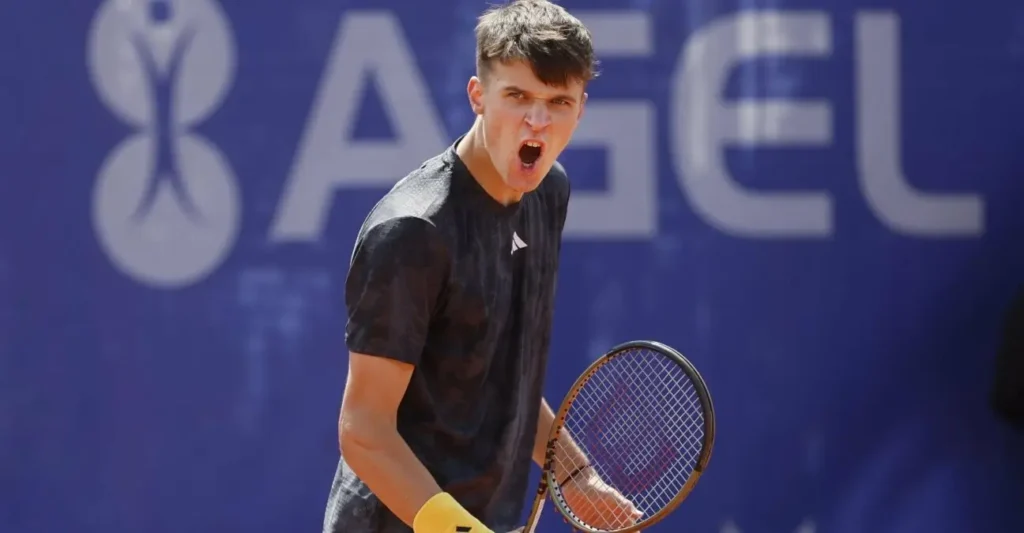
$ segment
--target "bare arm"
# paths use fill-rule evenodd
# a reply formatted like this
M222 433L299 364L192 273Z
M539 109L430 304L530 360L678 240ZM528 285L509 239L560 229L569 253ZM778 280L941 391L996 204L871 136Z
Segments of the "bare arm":
M546 450L551 428L554 422L554 414L546 400L542 398L540 408L537 428L532 456L533 461L541 468L544 468Z
M430 221L415 217L395 217L367 223L356 242L345 286L345 301L348 314L345 340L350 353L348 375L339 418L339 443L342 455L358 477L399 520L419 533L462 530L484 533L490 531L451 495L443 491L398 432L398 411L416 366L421 363L430 330L431 319L439 297L443 294L450 274L450 254L447 244Z
M442 491L436 481L415 455L397 431L397 410L408 386L413 370L412 365L388 359L354 353L350 353L349 369L339 420L339 437L341 452L349 466L390 511L411 528L415 517L427 500Z
M555 478L560 482L573 473L576 469L589 464L589 459L569 433L567 429L563 428L560 433L558 438L553 466ZM536 434L532 456L534 462L543 469L548 441L555 417L554 413L546 400L542 399L541 401Z

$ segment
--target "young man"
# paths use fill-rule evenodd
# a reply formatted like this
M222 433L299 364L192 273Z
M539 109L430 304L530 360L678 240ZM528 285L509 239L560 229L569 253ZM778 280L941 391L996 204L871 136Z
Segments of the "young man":
M468 100L477 117L472 127L446 150L400 180L369 213L357 237L346 285L348 372L339 421L340 459L329 498L323 529L326 533L406 533L505 532L517 527L525 507L530 463L542 464L553 413L541 396L551 334L556 275L570 189L566 173L555 160L570 141L584 110L586 84L597 74L589 30L562 8L543 0L519 0L484 13L477 27L477 74L468 83ZM593 469L585 468L576 475L555 469L567 498L587 498L595 525L618 514L634 520L638 514L622 496L602 483ZM570 459L582 465L587 460L577 448Z

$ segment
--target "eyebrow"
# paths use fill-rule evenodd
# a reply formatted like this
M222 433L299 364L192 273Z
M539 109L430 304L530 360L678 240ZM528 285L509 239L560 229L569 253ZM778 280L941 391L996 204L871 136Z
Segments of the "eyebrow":
M513 85L514 86L508 86L503 89L503 92L519 92L528 95L532 95L532 92L518 87ZM560 93L552 97L552 99L561 99L566 100L573 103L577 102L577 98L574 97L567 93Z

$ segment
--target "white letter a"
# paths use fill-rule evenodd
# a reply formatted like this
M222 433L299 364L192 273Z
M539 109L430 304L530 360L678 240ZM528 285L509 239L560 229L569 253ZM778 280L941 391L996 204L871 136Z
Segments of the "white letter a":
M388 187L429 158L443 151L447 141L441 123L399 24L392 13L385 12L362 12L343 16L340 29L299 148L296 163L286 184L270 235L272 241L314 240L319 236L333 198L333 189L348 187ZM394 140L355 141L351 139L351 131L357 115L362 90L371 75L376 77L382 103L395 132Z

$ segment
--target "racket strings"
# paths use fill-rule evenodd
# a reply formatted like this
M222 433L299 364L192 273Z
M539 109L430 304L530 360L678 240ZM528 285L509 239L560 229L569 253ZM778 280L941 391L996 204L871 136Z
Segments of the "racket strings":
M571 405L556 444L556 471L566 474L589 463L601 481L575 486L556 495L573 515L593 530L618 530L638 522L629 512L630 502L641 514L639 521L649 518L671 504L690 478L704 445L704 415L697 389L686 371L674 361L652 350L635 349L611 359L592 374ZM599 498L600 490L592 490L603 483L621 493L628 500L609 506L607 498ZM577 460L568 447L577 447L588 458L586 463Z

